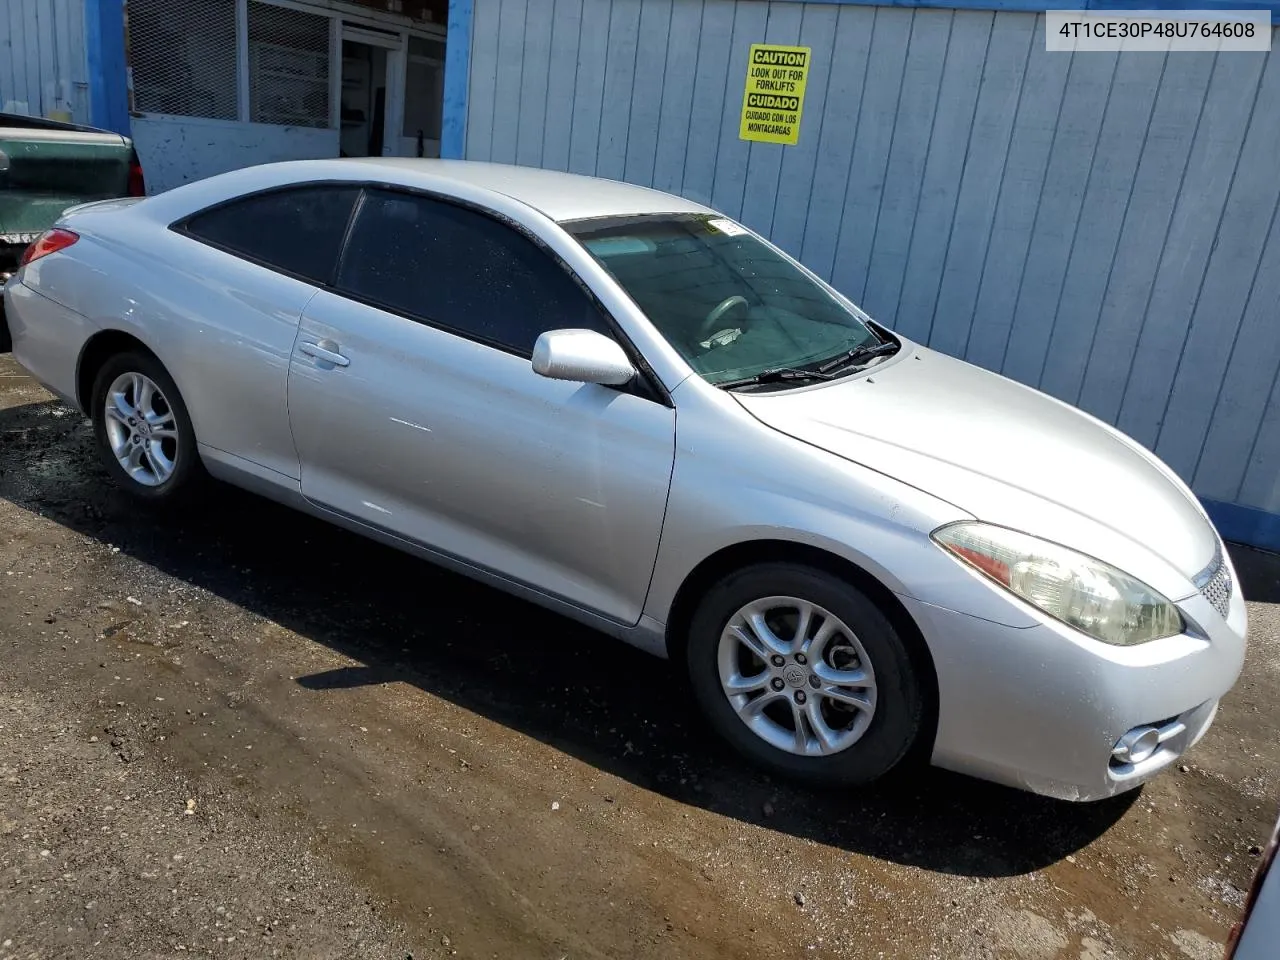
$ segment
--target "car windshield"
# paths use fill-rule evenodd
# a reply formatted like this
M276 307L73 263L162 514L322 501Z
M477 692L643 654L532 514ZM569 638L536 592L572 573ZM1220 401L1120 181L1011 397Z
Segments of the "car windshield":
M859 348L882 344L860 313L846 305L806 273L734 222L717 216L668 214L576 221L564 225L628 293L664 337L702 377L714 384L737 384L761 375L773 389L804 382L806 372L824 380L830 375L818 369ZM780 370L792 374L786 379L767 376Z

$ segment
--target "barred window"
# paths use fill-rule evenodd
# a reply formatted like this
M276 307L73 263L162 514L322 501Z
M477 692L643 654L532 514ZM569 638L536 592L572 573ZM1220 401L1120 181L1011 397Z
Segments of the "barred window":
M144 112L233 120L237 119L238 107L235 0L184 0L180 16L175 16L173 0L129 0L127 7L129 54L132 65L135 109Z
M248 4L248 41L250 120L257 123L280 124L324 128L330 126L329 63L330 38L328 17L251 0Z

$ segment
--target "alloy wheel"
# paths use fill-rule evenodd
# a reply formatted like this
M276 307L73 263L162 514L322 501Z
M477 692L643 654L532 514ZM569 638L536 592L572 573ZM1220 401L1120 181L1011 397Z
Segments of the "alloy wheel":
M875 673L864 648L853 631L831 612L814 603L796 597L774 596L758 599L741 607L728 621L718 642L717 661L722 689L734 711L750 730L774 747L796 755L818 757L839 753L856 743L867 730L876 709Z
M112 383L105 396L105 427L110 448L120 466L133 480L147 487L159 487L172 476L177 465L178 449L178 428L176 418L160 387L147 376L136 372L121 374Z

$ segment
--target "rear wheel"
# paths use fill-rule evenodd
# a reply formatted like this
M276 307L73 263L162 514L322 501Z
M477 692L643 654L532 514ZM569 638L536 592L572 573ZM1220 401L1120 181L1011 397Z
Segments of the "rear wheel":
M687 649L688 667L694 693L711 724L745 757L774 772L815 783L860 784L880 778L904 758L919 735L925 712L924 694L905 643L875 603L855 587L823 571L789 563L757 565L731 574L710 590L692 619Z
M134 497L155 502L173 501L185 494L203 474L191 421L176 385L157 358L139 350L115 355L106 361L97 373L91 395L91 411L99 453L115 482Z

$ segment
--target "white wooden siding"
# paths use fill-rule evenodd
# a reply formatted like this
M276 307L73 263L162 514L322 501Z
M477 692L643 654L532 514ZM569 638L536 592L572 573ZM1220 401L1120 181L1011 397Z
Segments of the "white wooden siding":
M1280 513L1280 224L1275 216L1280 195L1280 49L1270 54L1046 54L1042 14L731 0L475 0L466 148L468 158L544 166L634 181L710 203L763 232L901 332L1047 391L1115 424L1160 454L1205 497ZM800 141L795 147L745 143L736 137L749 43L761 41L811 46L814 52Z

